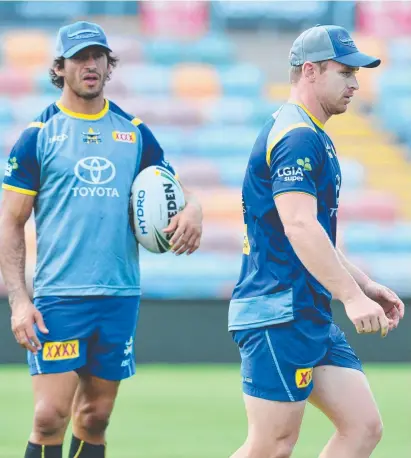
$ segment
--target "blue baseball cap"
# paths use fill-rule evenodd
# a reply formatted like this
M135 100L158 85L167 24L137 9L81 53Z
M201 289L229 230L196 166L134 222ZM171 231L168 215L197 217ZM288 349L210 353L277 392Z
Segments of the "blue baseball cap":
M318 25L303 32L294 42L290 50L289 59L291 66L299 66L308 61L313 62L332 60L351 67L361 67L374 68L380 66L381 60L377 58L363 53L358 50L353 40L346 29L342 27L331 25Z
M58 32L56 50L56 56L59 57L70 58L78 52L87 47L92 46L100 46L110 51L111 50L107 42L107 38L103 29L98 25L94 23L84 21L80 21L75 23L61 27Z

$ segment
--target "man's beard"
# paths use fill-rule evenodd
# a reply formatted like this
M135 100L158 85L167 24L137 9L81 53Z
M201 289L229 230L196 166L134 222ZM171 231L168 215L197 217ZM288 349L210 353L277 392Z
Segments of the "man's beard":
M97 90L93 92L89 92L77 91L72 87L71 88L75 94L79 97L84 99L85 100L92 100L95 98L99 97L103 91L104 88L107 80L108 80L108 75L104 75L102 80L102 84L100 88Z
M92 93L77 93L78 96L86 100L91 100L100 96L102 92L104 85L96 92Z

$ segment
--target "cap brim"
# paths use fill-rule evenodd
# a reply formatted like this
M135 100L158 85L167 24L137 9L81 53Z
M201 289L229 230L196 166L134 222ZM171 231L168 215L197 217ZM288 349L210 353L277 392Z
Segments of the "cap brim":
M342 64L346 65L350 67L357 67L374 68L380 66L381 60L375 57L367 55L363 53L359 52L355 52L347 55L331 59Z
M83 42L71 48L62 55L61 57L68 58L72 58L75 54L84 49L91 46L98 46L107 49L107 50L112 51L109 47L105 45L100 42Z

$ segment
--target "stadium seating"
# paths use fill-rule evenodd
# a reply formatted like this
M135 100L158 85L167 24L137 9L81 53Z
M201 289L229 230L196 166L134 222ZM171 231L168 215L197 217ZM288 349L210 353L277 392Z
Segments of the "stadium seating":
M17 69L26 73L36 69L43 68L50 65L52 61L52 43L48 34L40 30L27 31L21 30L14 30L9 32L5 32L2 37L3 64L9 68Z
M202 246L196 255L182 258L167 254L160 257L141 250L143 277L143 293L148 297L195 297L212 298L230 296L240 268L243 232L241 201L241 187L250 151L264 122L289 97L288 83L271 84L258 66L242 60L240 51L226 35L210 35L193 42L181 42L174 40L139 40L135 34L116 34L111 36L112 48L119 51L120 63L107 87L107 94L124 109L142 119L154 132L185 185L194 191L203 205L204 215L204 233ZM327 127L339 154L343 178L339 216L341 224L339 243L367 272L399 289L411 293L411 287L405 273L411 271L411 165L407 158L406 143L411 147L411 48L406 40L398 40L382 48L388 63L378 72L360 72L359 79L363 86L361 102L352 104L348 113L331 121ZM0 45L0 153L5 158L21 130L50 103L59 96L59 90L50 84L48 69L52 61L53 37L41 30L8 33ZM31 224L29 234L29 259L34 260L34 232ZM22 44L28 36L32 44L30 57ZM361 107L366 107L373 117L363 117ZM366 48L383 44L367 39ZM157 277L163 272L164 281L159 286ZM28 63L29 71L21 71L22 63Z

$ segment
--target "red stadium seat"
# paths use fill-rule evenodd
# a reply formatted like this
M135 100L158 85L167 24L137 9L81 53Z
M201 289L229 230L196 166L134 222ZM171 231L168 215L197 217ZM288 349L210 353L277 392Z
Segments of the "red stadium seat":
M0 94L6 94L4 95L14 96L22 94L26 94L33 91L33 83L32 79L28 73L22 70L10 69L11 68L5 69L4 68L0 70Z
M355 221L367 221L394 222L400 216L399 201L395 195L388 193L376 191L364 191L361 193L355 193L351 194L347 193L343 193L340 202L338 217L340 221L348 220Z

